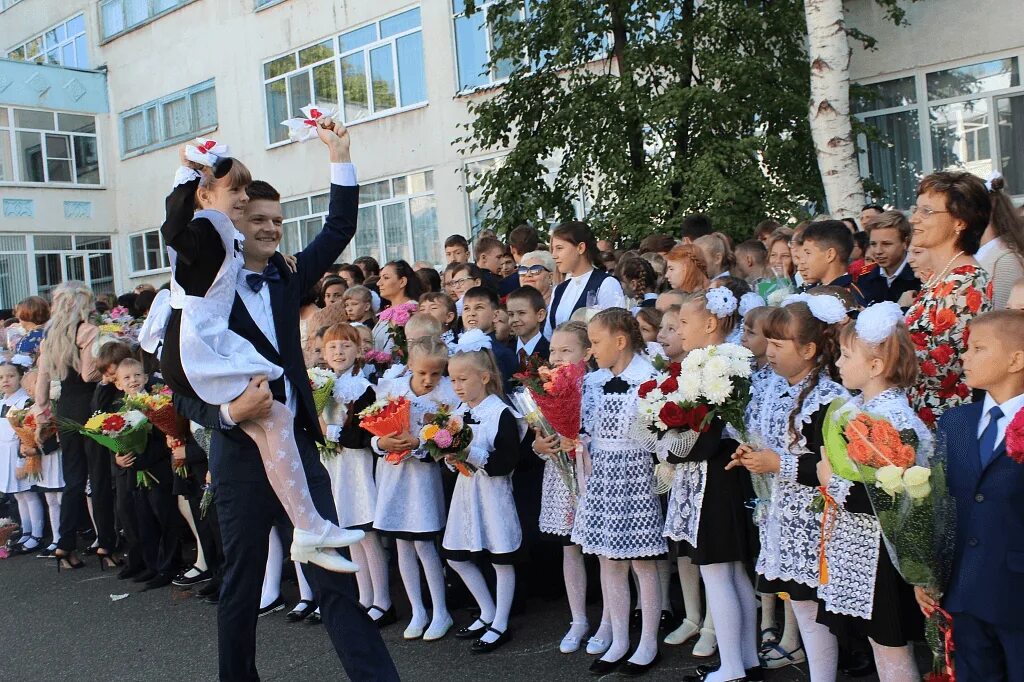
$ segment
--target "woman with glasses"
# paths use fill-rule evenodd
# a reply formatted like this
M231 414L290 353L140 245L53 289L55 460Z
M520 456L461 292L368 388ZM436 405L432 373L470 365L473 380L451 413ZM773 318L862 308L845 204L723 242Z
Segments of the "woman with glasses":
M911 211L912 246L926 249L934 274L923 284L921 293L907 313L906 320L915 345L921 370L921 380L910 391L911 404L925 423L932 428L945 410L970 401L971 391L963 380L961 356L966 351L968 327L974 316L992 309L992 289L989 276L974 258L991 214L991 199L984 183L972 174L964 172L938 172L924 178L918 186L917 205Z
M549 307L554 283L555 264L550 252L537 250L529 252L523 255L517 268L518 279L522 286L530 286L539 291L544 299L545 305Z

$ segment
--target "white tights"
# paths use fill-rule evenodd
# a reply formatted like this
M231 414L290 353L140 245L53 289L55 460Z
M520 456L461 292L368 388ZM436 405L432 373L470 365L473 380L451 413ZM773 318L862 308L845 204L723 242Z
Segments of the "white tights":
M832 682L836 680L838 661L838 642L827 626L817 622L818 603L812 600L790 600L805 647L811 682Z
M872 648L875 660L879 682L915 682L921 678L914 655L912 646L908 644L898 647L882 646L869 638Z
M50 522L52 533L52 540L51 544L56 545L60 539L59 521L60 517L61 503L62 492L46 492L45 497L48 509Z
M420 565L422 565L428 587L433 610L432 619L440 624L450 617L447 609L443 566L433 541L416 541L397 539L396 544L398 555L399 571L411 606L412 614L411 627L416 628L427 627L427 611L423 600L420 577Z
M515 571L512 565L493 564L496 576L496 600L492 598L483 575L477 566L471 562L449 560L449 564L461 577L480 608L480 616L478 620L484 623L491 623L490 627L499 632L506 632L515 589ZM492 632L485 632L479 638L486 643L494 642L498 636Z
M367 569L356 572L356 578L360 604L367 609L372 606L376 606L385 611L391 607L391 599L388 578L387 561L377 533L373 531L366 531L363 540L349 547L353 562ZM370 618L379 618L383 615L374 608Z
M276 528L271 528L268 545L268 553L261 595L260 608L267 607L280 597L280 587L284 556L282 543Z
M33 491L26 491L15 494L21 521L22 532L24 536L42 537L45 530L45 517L42 499L38 493Z
M566 636L573 636L582 639L586 633L589 627L586 609L586 600L587 578L583 554L581 548L577 545L568 545L563 548L563 574L571 617L570 629Z
M612 635L611 645L601 659L607 661L619 661L629 650L629 588L628 577L631 566L636 578L642 615L642 625L640 641L629 662L643 665L651 662L657 653L658 634L661 606L660 586L656 564L651 560L619 561L600 556L602 595L610 616Z
M745 669L758 667L756 627L756 608L757 604L752 585L741 562L700 565L700 572L703 577L708 600L709 611L715 622L721 667L707 677L708 682L715 682L743 678Z
M177 501L179 512L186 521L195 539L197 548L197 554L194 566L199 571L204 572L208 570L208 565L205 556L202 543L199 537L196 523L187 498L179 495Z
M700 575L700 568L692 562L690 558L681 555L677 560L677 567L683 599L686 619L698 627L702 624L704 614L703 603L701 598Z

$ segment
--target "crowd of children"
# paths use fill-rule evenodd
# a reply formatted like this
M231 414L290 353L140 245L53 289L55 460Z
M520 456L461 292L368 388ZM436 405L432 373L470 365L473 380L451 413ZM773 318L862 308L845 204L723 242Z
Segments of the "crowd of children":
M616 272L607 272L594 237L584 223L564 223L551 234L550 256L539 256L536 235L517 227L510 254L521 265L509 272L502 243L482 238L470 264L468 242L455 236L444 243L448 267L431 279L401 260L379 269L345 266L323 284L321 298L338 319L307 331L307 364L331 370L334 396L321 413L321 459L331 479L340 528L363 532L350 548L361 604L381 628L402 619L406 640L438 641L456 626L447 598L446 574L465 585L477 614L453 633L482 655L499 649L513 637L512 600L533 578L530 570L559 548L570 624L558 647L566 655L585 648L593 674L642 675L661 661L661 646L695 641L694 656L719 656L718 666L700 666L688 680L760 680L766 670L807 661L813 682L826 682L870 655L883 682L920 679L912 644L922 638L922 615L939 606L941 595L904 582L863 483L837 476L824 452L828 409L838 400L915 435L917 464L926 466L941 442L948 456L950 489L960 513L950 583L943 604L953 614L962 680L1022 679L1015 655L1024 609L1013 581L1024 553L1020 513L1008 509L1024 487L1024 469L1006 454L1015 416L1024 402L1024 311L1002 310L974 317L963 358L964 383L977 393L974 403L948 410L933 433L907 401L923 367L905 317L908 254L876 277L849 273L856 241L842 221L818 221L791 235L776 230L735 258L724 235L665 245L665 252L620 257ZM101 559L148 588L205 584L204 595L215 602L219 546L214 505L199 504L209 489L201 428L179 444L153 430L144 451L110 457L121 551ZM738 342L752 354L751 397L741 425L713 418L684 453L635 434L640 387L689 355ZM579 436L573 439L533 432L508 400L516 374L532 356L557 367L585 363ZM45 530L43 491L55 529L54 492L62 487L57 443L40 446L52 458L34 486L18 474L20 446L15 433L0 420L0 492L13 493L22 521L18 552L40 552ZM128 345L113 341L100 347L91 411L107 411L154 383ZM442 408L473 430L465 461L473 475L454 474L454 462L433 460L420 434ZM15 354L0 363L3 414L26 405L33 391L29 360ZM361 427L359 413L384 398L410 402L409 429L377 437ZM267 566L262 613L278 610L282 537ZM417 303L397 344L393 324L377 318L384 297L393 306ZM317 603L297 564L302 599L287 616L293 621L318 619ZM579 491L571 491L552 460L560 452L575 452ZM600 622L592 623L587 610L587 572L600 578ZM195 564L180 571L179 540L186 527L198 546ZM400 617L391 598L391 558L411 610ZM875 236L910 240L900 221L888 215ZM675 569L685 610L676 618L670 597ZM819 503L823 495L836 507L826 538ZM672 472L667 492L657 487L656 465ZM791 247L785 258L775 250L781 239Z

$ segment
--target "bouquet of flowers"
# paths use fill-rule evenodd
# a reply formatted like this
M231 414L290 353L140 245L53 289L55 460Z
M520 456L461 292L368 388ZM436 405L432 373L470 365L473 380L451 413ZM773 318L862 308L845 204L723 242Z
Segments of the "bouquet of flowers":
M948 548L953 546L955 533L953 501L947 490L944 462L938 450L929 454L912 429L898 430L887 420L833 404L825 421L826 453L835 474L843 478L864 483L891 560L903 579L915 586L940 589L948 577ZM950 661L952 622L948 614L939 607L928 619L926 636L935 655L936 669L946 670L933 679L953 679ZM838 507L821 488L825 508L822 542L826 542L830 513ZM821 580L827 580L827 570Z
M393 357L391 353L380 350L371 349L366 352L364 356L365 362L373 366L378 376L382 375L392 364Z
M143 392L130 396L126 396L123 402L124 409L134 409L142 412L149 421L163 433L178 442L183 443L188 431L188 423L177 412L173 404L171 389L164 385L154 385L150 392Z
M529 390L522 390L512 394L510 398L515 408L523 417L529 426L537 430L544 437L559 435L544 416L533 395ZM579 486L575 463L575 450L569 454L560 450L548 459L554 464L564 484L569 492L574 505L579 493Z
M23 461L16 471L17 479L41 480L42 468L42 459L41 444L57 433L53 424L48 423L40 429L35 415L27 408L13 409L8 412L7 417L9 423L21 443L21 451L19 458Z
M127 343L133 346L137 345L138 339L138 334L141 324L135 320L126 307L118 306L100 315L96 321L99 332L97 338L97 345L101 346L108 342L119 341Z
M553 430L560 436L574 441L579 437L581 414L581 400L583 381L586 374L586 367L584 362L556 367L545 364L536 355L528 359L523 371L514 375L513 379L525 388L535 402L538 410Z
M390 397L374 403L359 413L361 427L378 437L385 437L397 435L408 432L410 425L410 402L404 397L394 398ZM392 464L398 464L411 454L410 450L390 453L385 456L385 460Z
M405 332L405 325L413 314L417 311L418 305L416 301L410 301L403 304L389 307L379 313L378 319L388 322L388 333L393 345L393 359L404 363L408 354L408 342Z
M65 430L76 431L100 444L116 453L140 453L144 451L151 426L142 411L130 409L122 413L96 412L83 426L69 419L59 419L58 424Z
M332 397L335 380L335 374L330 370L317 367L312 367L307 370L314 401L314 405L318 415L325 409Z
M425 415L426 423L418 434L423 446L435 461L449 461L453 463L457 471L465 476L473 475L475 468L466 461L473 436L471 428L458 415L453 415L449 406L441 404L437 412Z
M1018 464L1024 464L1024 411L1018 411L1014 418L1007 427L1005 435L1006 449L1006 455Z
M0 518L0 549L5 552L0 558L7 558L6 547L11 538L19 528L19 526L12 518L6 517L4 518Z

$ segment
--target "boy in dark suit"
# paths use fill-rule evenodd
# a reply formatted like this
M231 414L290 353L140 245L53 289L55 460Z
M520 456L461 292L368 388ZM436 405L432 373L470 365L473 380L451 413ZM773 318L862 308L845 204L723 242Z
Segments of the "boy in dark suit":
M1024 681L1024 591L1024 506L1020 502L1024 494L1024 465L1008 455L1006 433L1024 403L1024 311L1001 310L981 315L971 323L968 349L963 357L964 375L969 387L987 392L983 401L952 408L941 417L938 428L947 445L949 490L955 501L957 518L951 577L941 605L953 615L956 673L960 682ZM937 602L921 588L916 589L918 602L927 615Z
M537 289L529 286L523 286L511 291L506 300L506 307L512 332L516 338L516 355L521 366L531 355L537 355L546 362L548 358L550 345L541 332L546 318L546 307L543 297Z
M921 288L921 283L908 264L908 253L911 237L911 226L905 215L899 211L887 211L873 217L867 228L869 237L869 247L868 254L876 264L857 278L857 285L865 289L883 291L885 300L898 303L904 308L909 307L915 295Z
M853 236L844 222L833 220L828 220L811 223L802 234L803 241L800 246L799 271L804 281L804 287L808 289L817 286L838 286L850 291L859 306L864 307L873 302L884 300L884 288L878 283L866 289L859 283L855 283L848 270L851 255L854 245Z

